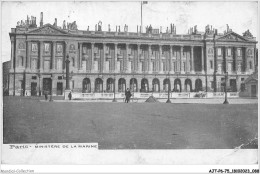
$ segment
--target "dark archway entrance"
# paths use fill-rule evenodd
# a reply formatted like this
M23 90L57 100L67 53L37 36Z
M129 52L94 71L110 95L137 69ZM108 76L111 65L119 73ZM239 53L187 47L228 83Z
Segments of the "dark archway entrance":
M169 87L171 91L170 79L164 79L163 84L163 89L166 93L167 91L168 93Z
M52 82L51 78L43 78L43 94L51 95L49 94L51 94L52 86Z
M124 78L120 78L118 82L118 92L125 92L126 86L126 82Z
M31 85L31 96L36 96L37 94L37 83L36 82L32 82Z
M110 78L109 79L108 77L107 82L106 92L113 92L114 90L114 79Z
M101 78L97 78L95 81L95 92L103 92L103 80Z
M137 86L137 79L133 78L131 79L130 80L130 87L131 91L136 92L138 91Z
M185 91L187 92L191 92L192 90L192 83L190 79L186 79L185 82Z
M152 82L153 88L153 92L159 92L160 90L160 83L158 79L156 77L155 80L154 78Z
M149 90L148 80L144 78L144 79L141 80L141 87L140 92L148 92Z
M230 88L231 92L237 92L236 79L230 79Z
M179 79L175 79L174 82L174 91L177 92L182 92L181 85L181 80Z
M82 84L82 93L90 93L91 91L91 83L89 78L84 78Z
M203 90L202 87L202 80L200 79L196 79L195 84L195 92L198 92Z
M57 95L62 95L63 93L63 83L61 82L57 82Z

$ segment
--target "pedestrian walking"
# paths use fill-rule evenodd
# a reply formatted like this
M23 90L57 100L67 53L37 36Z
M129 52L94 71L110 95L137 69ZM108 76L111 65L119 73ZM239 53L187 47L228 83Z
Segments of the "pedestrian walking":
M124 102L129 103L130 98L132 95L129 89L128 87L125 93L126 101Z
M71 91L68 95L69 99L70 101L72 97Z

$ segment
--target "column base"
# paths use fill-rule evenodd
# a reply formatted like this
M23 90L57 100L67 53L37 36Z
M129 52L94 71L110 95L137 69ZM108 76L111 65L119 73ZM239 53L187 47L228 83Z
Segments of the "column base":
M159 74L164 74L164 71L159 71Z
M205 74L205 73L204 69L202 72L201 70L201 74Z
M148 74L152 74L152 71L148 71Z
M185 72L183 71L181 71L181 74L185 74Z
M176 73L173 71L168 72L171 74L172 74Z

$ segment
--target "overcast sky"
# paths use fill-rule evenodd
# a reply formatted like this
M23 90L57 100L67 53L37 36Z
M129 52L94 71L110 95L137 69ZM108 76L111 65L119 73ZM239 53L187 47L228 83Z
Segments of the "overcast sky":
M8 33L15 27L18 21L26 19L27 15L37 17L37 25L39 25L40 12L43 12L43 18L44 24L48 23L53 24L56 17L60 27L63 21L70 22L77 21L78 29L83 30L87 30L87 25L93 31L98 21L102 21L104 31L108 29L108 25L109 23L113 32L117 25L121 25L121 31L126 23L129 31L136 32L137 25L140 25L141 21L141 7L140 2L2 2L2 61L4 62L10 60L11 50L11 44ZM198 31L204 31L207 24L210 24L214 28L218 29L218 32L223 32L226 28L226 23L236 33L241 34L248 29L249 29L254 36L258 38L257 28L258 6L257 2L159 2L153 1L143 6L143 26L150 25L150 24L155 28L163 27L163 31L173 23L177 26L177 34L187 34L187 29L197 24Z

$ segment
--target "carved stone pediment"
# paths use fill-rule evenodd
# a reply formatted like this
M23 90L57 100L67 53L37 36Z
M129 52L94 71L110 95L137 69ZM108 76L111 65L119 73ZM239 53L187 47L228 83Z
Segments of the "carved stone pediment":
M232 32L233 33L229 33L225 35L218 38L217 40L230 41L248 41L246 39L239 35Z
M34 30L29 31L28 33L35 34L66 34L68 33L64 31L49 24L47 24L42 27L38 28Z

